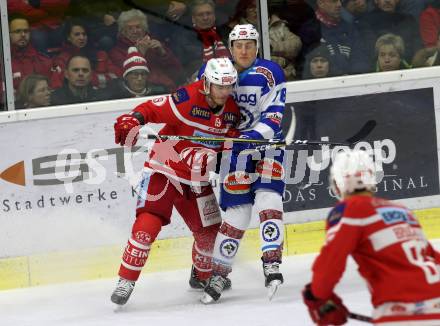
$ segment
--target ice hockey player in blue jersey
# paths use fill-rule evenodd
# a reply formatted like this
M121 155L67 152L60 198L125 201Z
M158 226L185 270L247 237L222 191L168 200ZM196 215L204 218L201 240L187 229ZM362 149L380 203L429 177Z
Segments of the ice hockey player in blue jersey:
M217 301L220 297L226 283L226 277L232 270L232 265L241 240L253 217L259 219L263 270L270 300L284 278L278 269L281 262L284 236L283 231L283 210L282 197L284 190L284 174L283 163L284 151L280 149L272 149L264 151L253 150L255 145L251 143L233 143L230 161L225 170L223 162L220 177L221 184L220 195L220 206L225 211L224 218L216 239L213 256L213 273L200 300L206 304ZM282 139L281 122L285 105L286 93L284 72L280 66L272 61L257 58L259 43L259 34L252 24L236 25L229 35L229 48L232 54L234 64L240 76L233 94L236 101L240 108L241 120L237 134L230 136L253 139Z

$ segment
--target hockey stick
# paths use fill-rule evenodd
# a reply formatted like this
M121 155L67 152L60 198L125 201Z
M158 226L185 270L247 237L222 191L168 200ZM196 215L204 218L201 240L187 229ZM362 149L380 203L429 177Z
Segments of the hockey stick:
M376 120L368 120L357 133L346 140L342 142L314 140L293 140L293 134L288 133L285 139L253 139L243 138L221 137L184 136L174 135L165 135L149 134L144 137L150 140L175 140L173 141L185 140L208 143L221 143L225 142L250 143L257 144L259 150L262 150L273 147L278 147L290 145L298 145L302 146L311 145L348 146L352 146L369 135L376 125Z
M373 319L371 317L355 313L349 312L348 316L351 320L352 319L364 322L371 323Z

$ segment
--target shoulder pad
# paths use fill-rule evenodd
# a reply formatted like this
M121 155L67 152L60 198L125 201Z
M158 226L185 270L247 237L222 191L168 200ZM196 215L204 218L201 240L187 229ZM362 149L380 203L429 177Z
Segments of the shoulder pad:
M190 99L189 95L186 89L185 88L181 88L176 91L176 92L172 94L172 98L175 104L179 104L187 101Z
M338 224L342 217L346 206L346 203L340 203L334 207L330 212L327 218L327 226L330 227L334 226L334 225Z

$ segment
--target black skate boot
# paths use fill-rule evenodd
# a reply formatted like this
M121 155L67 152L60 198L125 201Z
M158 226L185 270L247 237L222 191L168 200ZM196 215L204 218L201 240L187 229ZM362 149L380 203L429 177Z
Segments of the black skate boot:
M205 287L204 292L201 298L201 302L205 304L209 304L214 302L218 300L220 298L221 294L225 288L225 286L227 282L227 278L225 278L219 275L215 275L210 278L207 286Z
M192 265L190 278L189 280L189 284L192 289L199 290L203 290L206 286L207 285L209 280L201 280L198 278L196 269ZM230 289L231 287L231 280L228 278L226 278L226 283L224 289L225 290Z
M116 304L119 305L125 305L128 300L133 290L135 285L135 281L130 281L120 277L116 288L112 294L111 297L111 301Z
M278 286L282 284L284 280L283 279L283 275L279 272L279 268L280 262L276 262L266 263L263 262L263 268L265 279L265 287L268 288L268 294L269 300L271 300L276 292L278 288Z

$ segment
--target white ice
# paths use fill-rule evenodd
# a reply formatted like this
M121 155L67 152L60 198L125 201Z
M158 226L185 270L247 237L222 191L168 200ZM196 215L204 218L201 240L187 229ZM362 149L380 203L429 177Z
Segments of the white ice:
M232 326L257 326L312 325L305 307L302 302L300 293L302 288L310 279L310 268L315 255L287 256L281 266L285 279L272 301L268 300L260 262L237 262L231 275L232 289L223 293L218 303L206 306L199 302L200 293L188 288L189 269L169 272L142 274L128 303L118 312L114 312L114 306L110 301L110 296L116 283L116 278L103 280L57 285L45 286L14 290L0 291L0 325L15 326L77 326L183 326L187 325ZM348 268L336 290L351 311L367 315L371 314L370 298L364 283L358 275L354 263L349 261ZM350 320L347 325L369 325L361 322Z

